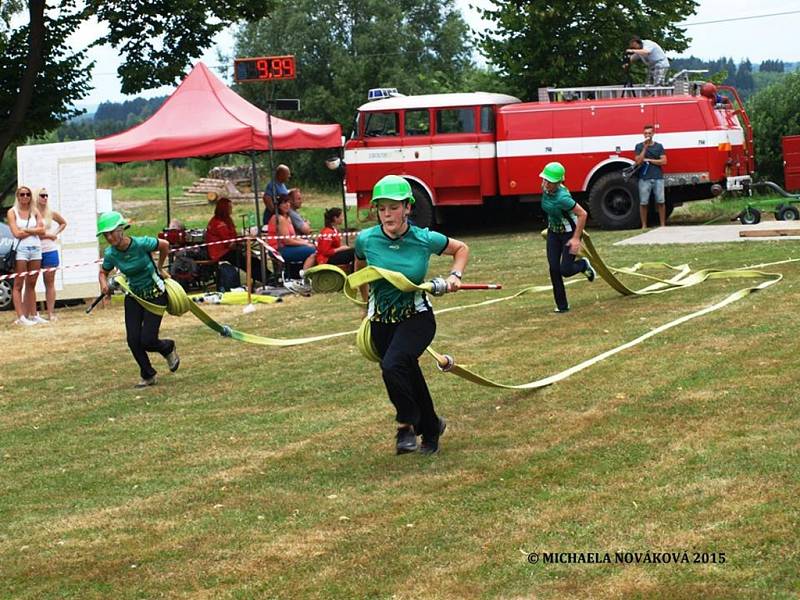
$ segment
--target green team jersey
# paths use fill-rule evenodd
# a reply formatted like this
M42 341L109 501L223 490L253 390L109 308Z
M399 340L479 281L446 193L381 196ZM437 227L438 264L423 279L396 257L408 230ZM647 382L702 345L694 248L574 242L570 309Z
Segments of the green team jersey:
M422 283L427 273L431 254L440 254L448 247L449 239L443 234L411 225L401 237L394 239L385 234L380 225L362 231L356 240L355 255L359 260L365 260L369 266L374 266L402 273L411 281L416 284ZM402 321L431 307L424 292L402 292L383 279L369 284L369 318L376 321L392 323Z
M132 292L141 298L155 298L165 291L164 282L158 274L151 255L158 247L158 241L155 237L132 237L130 246L123 252L112 246L105 249L102 268L109 273L115 267L126 276Z
M571 232L575 230L575 222L570 213L577 203L572 198L567 188L561 185L553 195L543 191L541 203L542 210L547 214L549 229L555 233Z

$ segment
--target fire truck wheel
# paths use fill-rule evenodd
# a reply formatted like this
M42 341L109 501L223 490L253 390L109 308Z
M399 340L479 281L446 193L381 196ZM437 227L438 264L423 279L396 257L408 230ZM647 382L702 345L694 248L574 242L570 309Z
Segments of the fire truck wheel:
M414 203L410 215L411 220L419 227L424 228L430 228L435 225L434 214L432 203L426 192L412 185L412 193L414 197Z
M601 228L614 230L635 228L640 226L638 194L636 182L625 181L621 172L612 172L602 176L592 185L589 195L589 202L591 217Z

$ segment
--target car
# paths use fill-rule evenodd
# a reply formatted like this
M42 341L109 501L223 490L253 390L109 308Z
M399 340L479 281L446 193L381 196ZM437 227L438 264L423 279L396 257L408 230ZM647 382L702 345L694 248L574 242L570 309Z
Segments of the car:
M4 223L0 223L0 276L8 274L11 271L6 271L4 267L4 258L12 249L14 242L14 238L9 227ZM6 310L11 308L12 304L12 295L13 279L2 279L0 282L0 310Z

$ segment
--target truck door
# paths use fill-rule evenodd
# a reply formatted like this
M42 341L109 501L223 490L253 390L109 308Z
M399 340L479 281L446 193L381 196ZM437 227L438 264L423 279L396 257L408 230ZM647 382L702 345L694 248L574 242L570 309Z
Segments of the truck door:
M800 190L800 136L786 136L782 138L782 144L784 163L785 187L787 190L794 191Z
M476 122L478 117L478 107L468 107L435 109L434 114L435 131L432 140L433 179L436 190L437 205L454 204L480 204L482 200L480 188L480 157Z
M364 112L363 137L355 154L359 163L364 165L363 170L367 180L376 181L385 175L398 173L402 171L403 165L403 156L400 138L400 116L399 111L387 111L385 112Z
M423 183L426 188L434 190L431 142L432 133L430 109L426 108L407 109L404 114L404 134L402 138L404 173Z
M696 102L692 101L684 104L673 103L656 106L655 113L656 129L654 139L663 145L668 158L668 163L664 170L666 176L670 174L677 175L677 179L689 182L710 171L709 154L713 153L715 158L724 162L727 155L721 155L718 145L721 140L708 139L708 126ZM722 136L726 132L721 131Z

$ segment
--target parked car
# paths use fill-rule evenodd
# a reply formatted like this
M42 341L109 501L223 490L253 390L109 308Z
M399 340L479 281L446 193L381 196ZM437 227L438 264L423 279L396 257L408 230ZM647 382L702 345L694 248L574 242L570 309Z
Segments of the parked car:
M10 229L5 223L0 223L0 276L8 274L3 269L4 261L4 257L10 252L14 242L14 239ZM13 279L4 279L0 281L0 310L6 310L11 308L12 304L12 294Z

